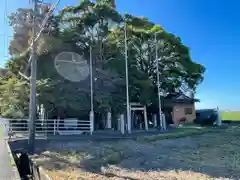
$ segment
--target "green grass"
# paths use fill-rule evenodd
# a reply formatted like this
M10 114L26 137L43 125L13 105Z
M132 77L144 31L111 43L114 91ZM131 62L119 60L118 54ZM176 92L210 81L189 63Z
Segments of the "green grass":
M229 120L236 121L240 121L240 111L228 111L226 112L222 112L222 120Z
M185 125L187 126L180 127L176 130L172 132L163 134L159 134L150 136L139 137L138 140L142 141L149 141L147 142L160 140L167 139L174 139L184 137L195 135L198 135L211 132L218 132L218 129L214 127L205 127L191 126Z

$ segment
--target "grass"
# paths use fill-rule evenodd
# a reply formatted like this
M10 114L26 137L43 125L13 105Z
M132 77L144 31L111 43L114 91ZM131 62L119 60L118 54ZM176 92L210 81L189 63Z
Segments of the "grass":
M199 126L182 126L184 127L180 127L175 131L168 133L155 135L142 137L139 137L138 140L150 141L154 141L166 139L173 139L180 138L188 136L204 134L205 133L216 132L219 130L213 127L207 126L203 127Z
M65 150L55 149L42 153L35 157L35 161L44 168L53 180L74 180L78 179L89 180L120 180L124 179L137 180L145 179L158 180L192 180L196 179L200 180L227 179L238 179L240 176L240 143L239 139L240 131L240 127L234 126L224 129L218 130L214 128L206 127L198 127L189 126L180 128L174 133L152 136L144 141L124 140L109 142L79 142L79 146L75 145L75 149L66 147ZM200 136L188 136L193 134L203 134ZM189 137L184 138L176 138L185 136Z
M222 120L229 120L236 121L240 121L240 111L225 111L227 112L222 112Z
M10 163L12 167L15 167L16 165L14 160L12 158Z

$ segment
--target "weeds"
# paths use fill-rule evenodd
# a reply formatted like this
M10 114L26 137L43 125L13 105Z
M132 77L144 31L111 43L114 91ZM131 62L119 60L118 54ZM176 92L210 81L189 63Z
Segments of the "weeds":
M238 134L240 134L240 128L238 127L218 130L217 128L203 127L196 128L189 126L185 127L180 127L175 133L161 134L142 138L143 142L139 141L127 140L115 142L97 142L89 144L81 144L80 150L70 150L56 153L59 157L69 161L64 162L61 160L48 160L43 167L47 168L51 162L56 164L65 163L65 165L48 171L53 180L77 179L96 180L108 180L135 179L139 180L143 179L160 180L182 180L180 179L190 180L197 179L202 180L235 178L240 177L240 148L240 143ZM198 134L204 134L200 136L193 136L188 138L176 139L177 138ZM170 140L160 141L163 139L168 139ZM208 132L217 132L215 133L206 133ZM79 162L79 156L81 160Z
M124 157L124 156L123 152L112 152L112 153L107 155L104 159L104 162L107 164L119 164Z
M182 128L177 128L179 129L173 132L161 134L149 136L141 137L140 137L136 140L142 141L146 141L148 142L161 140L166 139L173 139L180 138L188 136L198 135L211 132L217 132L217 129L215 128L205 128L199 127L197 128L186 127Z

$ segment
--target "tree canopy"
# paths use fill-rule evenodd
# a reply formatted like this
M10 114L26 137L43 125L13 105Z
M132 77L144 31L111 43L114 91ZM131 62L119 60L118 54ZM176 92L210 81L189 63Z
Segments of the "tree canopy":
M88 113L90 109L90 77L82 81L76 82L69 81L60 75L56 70L54 63L54 59L57 54L64 51L76 52L83 55L89 64L90 54L90 46L92 47L94 88L94 105L95 111L101 113L111 110L117 112L123 112L126 100L124 38L124 23L126 23L127 29L128 62L129 74L129 86L130 100L133 102L140 102L148 107L153 106L157 106L157 87L156 83L158 66L160 74L160 84L163 94L174 93L185 93L190 92L194 93L198 85L202 82L205 69L204 66L195 62L191 58L189 48L182 43L181 38L168 32L159 25L151 22L146 17L139 17L129 14L122 15L114 8L115 4L107 0L98 0L94 3L89 0L81 0L77 5L63 8L59 13L52 16L38 41L37 51L38 55L37 88L38 90L37 99L38 104L43 104L50 116L81 116L82 112ZM0 104L1 108L0 113L6 116L13 116L8 112L17 107L22 117L27 115L29 86L27 82L18 73L23 72L28 68L29 51L28 47L31 41L31 16L32 11L28 9L19 9L8 17L10 24L14 29L14 36L9 48L9 53L13 56L8 61L6 67L14 74L10 76L1 75L2 80L0 84L1 94ZM39 14L38 19L40 22L49 9L44 5L43 10ZM159 62L159 64L156 59L156 43Z

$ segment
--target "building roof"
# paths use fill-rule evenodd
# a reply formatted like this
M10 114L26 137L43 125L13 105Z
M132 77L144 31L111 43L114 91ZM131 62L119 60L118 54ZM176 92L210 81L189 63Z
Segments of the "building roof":
M164 101L174 103L190 103L199 102L199 100L194 98L192 98L186 95L181 93L182 94L178 93L172 93L168 95L164 98Z

